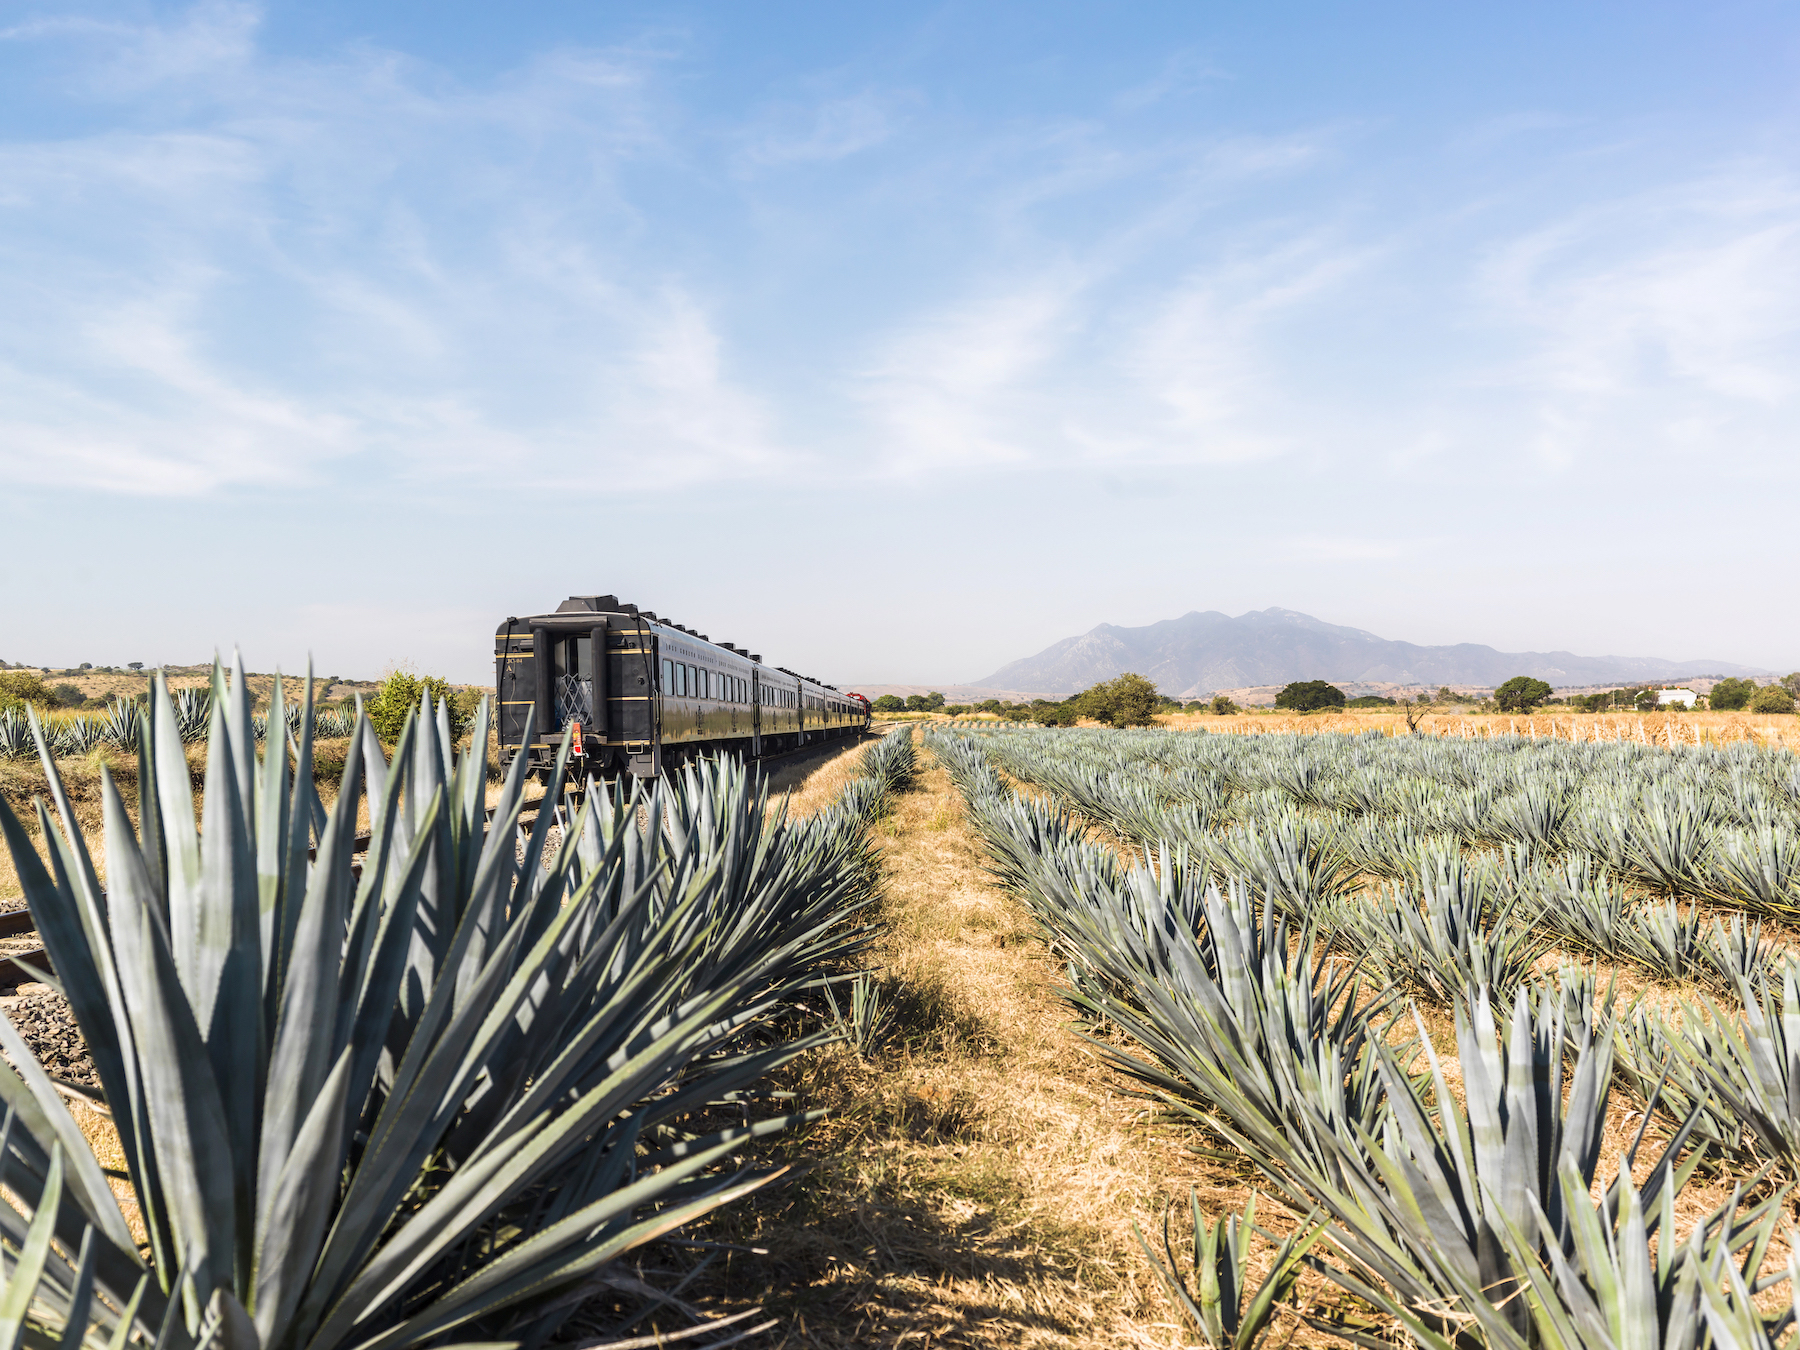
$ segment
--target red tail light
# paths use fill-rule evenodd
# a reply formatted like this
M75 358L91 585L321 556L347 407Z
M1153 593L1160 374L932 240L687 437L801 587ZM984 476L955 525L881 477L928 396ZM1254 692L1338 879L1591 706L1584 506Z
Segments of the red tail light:
M580 721L573 721L570 728L571 746L571 754L577 756L585 756L585 748L582 727Z

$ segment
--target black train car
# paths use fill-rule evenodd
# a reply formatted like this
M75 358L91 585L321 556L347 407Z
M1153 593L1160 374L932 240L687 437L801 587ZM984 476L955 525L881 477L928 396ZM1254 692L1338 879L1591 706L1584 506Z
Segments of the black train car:
M569 597L553 613L507 618L496 630L496 693L498 738L503 767L524 751L533 772L548 769L567 738L578 729L589 772L598 778L627 773L649 778L705 754L730 753L753 758L861 733L870 723L867 700L780 668L766 668L758 656L604 595ZM530 746L524 744L528 715L535 711Z

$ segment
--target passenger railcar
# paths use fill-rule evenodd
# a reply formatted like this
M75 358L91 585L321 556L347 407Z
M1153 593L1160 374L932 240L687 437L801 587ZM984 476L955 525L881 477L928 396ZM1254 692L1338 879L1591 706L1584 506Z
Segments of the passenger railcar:
M496 691L498 736L503 767L525 752L531 772L547 770L571 736L594 777L654 776L708 753L759 757L858 734L869 727L868 701L782 668L764 667L761 656L730 643L722 643L609 595L569 597L553 613L505 619L496 629Z

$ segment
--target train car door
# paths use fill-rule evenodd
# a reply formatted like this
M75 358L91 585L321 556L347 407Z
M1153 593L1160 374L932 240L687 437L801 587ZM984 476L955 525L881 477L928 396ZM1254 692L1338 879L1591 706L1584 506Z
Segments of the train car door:
M638 777L654 777L660 772L659 739L658 643L652 630L639 618L626 619L624 628L617 619L607 634L604 687L607 693L608 712L607 737L609 746L622 749L629 760L629 770Z

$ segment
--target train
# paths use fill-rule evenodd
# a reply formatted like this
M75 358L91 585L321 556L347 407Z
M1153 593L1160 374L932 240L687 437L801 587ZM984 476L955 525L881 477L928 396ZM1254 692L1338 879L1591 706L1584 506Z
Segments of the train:
M496 720L502 768L526 754L528 775L545 776L566 743L575 769L602 780L626 775L651 779L705 756L729 755L758 759L867 732L871 713L868 699L781 667L766 667L761 656L609 596L570 596L551 613L509 617L496 626Z

